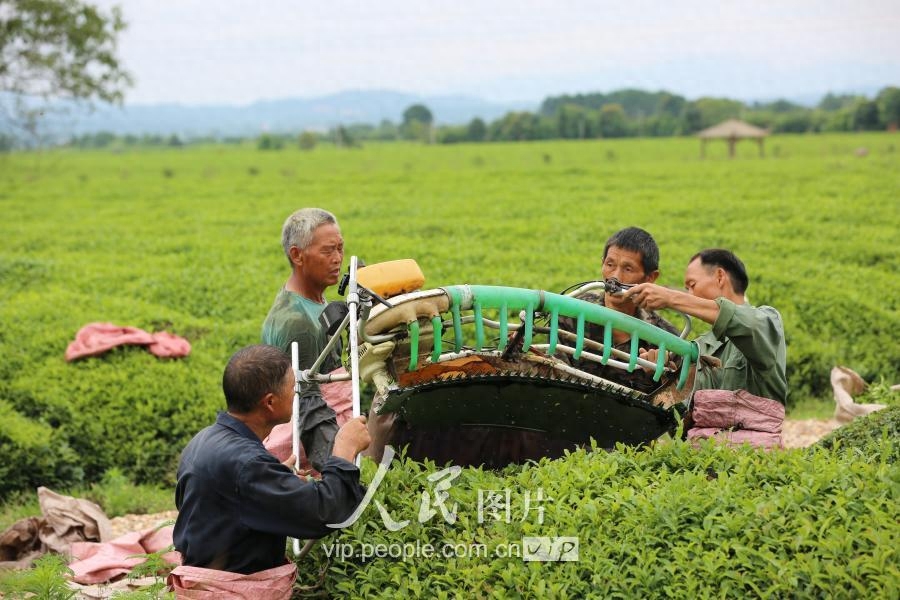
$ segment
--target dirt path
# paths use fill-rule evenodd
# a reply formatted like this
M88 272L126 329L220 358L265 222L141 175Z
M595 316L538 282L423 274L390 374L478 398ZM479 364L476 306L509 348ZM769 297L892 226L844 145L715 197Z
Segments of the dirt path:
M810 446L835 429L842 425L833 419L819 420L815 419L799 420L794 420L786 419L783 426L783 430L782 434L783 442L785 448L801 448Z
M138 531L159 526L168 522L174 522L178 511L172 510L154 514L124 515L110 519L114 539L119 536L129 532Z

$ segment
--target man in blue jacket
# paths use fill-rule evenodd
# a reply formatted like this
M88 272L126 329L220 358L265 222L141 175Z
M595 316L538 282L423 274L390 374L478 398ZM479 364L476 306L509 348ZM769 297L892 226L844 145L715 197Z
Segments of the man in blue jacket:
M177 475L176 504L179 511L174 530L174 546L182 555L184 565L247 574L267 570L285 564L286 536L304 539L323 537L333 530L326 524L343 522L355 509L366 493L359 481L359 471L353 462L356 455L367 447L370 440L363 416L346 423L336 435L331 456L321 468L321 481L307 481L297 476L286 464L282 464L264 448L262 441L276 424L288 422L291 415L294 386L294 376L288 356L275 346L257 345L242 349L231 358L224 372L223 387L228 411L219 413L216 423L200 431L183 451Z

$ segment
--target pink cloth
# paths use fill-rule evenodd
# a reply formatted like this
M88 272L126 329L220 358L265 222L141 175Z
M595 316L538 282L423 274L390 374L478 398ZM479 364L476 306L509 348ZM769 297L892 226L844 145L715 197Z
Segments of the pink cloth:
M154 355L161 358L180 358L188 355L191 350L191 345L185 338L163 331L152 334L153 342L146 348Z
M162 555L165 560L177 566L168 577L167 582L179 598L211 600L216 598L258 600L289 599L296 576L296 565L290 562L282 566L249 575L181 565L181 555L174 551ZM77 560L69 565L73 572L73 581L80 584L96 584L109 581L130 572L132 568L146 560L141 555L162 550L172 545L173 526L128 533L108 543L79 542L72 545L71 554Z
M115 347L123 345L139 345L146 346L148 350L156 356L163 358L178 358L186 356L191 352L190 342L183 338L164 331L152 334L136 327L123 327L110 323L91 323L81 328L77 333L74 341L70 343L66 350L65 357L67 361L72 361L80 358L100 355Z
M297 569L294 563L290 562L279 567L246 575L235 573L188 566L178 566L169 576L167 582L178 598L204 600L226 599L257 600L288 600L291 596L292 590L296 577Z
M322 384L320 386L324 401L334 410L337 416L337 424L339 428L353 417L352 392L352 382L348 380ZM347 374L345 367L340 367L332 372L332 374Z
M335 411L337 418L337 424L339 428L352 418L352 383L348 381L340 381L319 385L325 403ZM263 443L268 451L281 461L287 460L292 452L293 428L293 419L288 423L275 426ZM300 443L300 469L312 471L304 450ZM348 372L341 366L331 373L338 374L344 374Z
M726 428L740 425L740 429L745 429L776 433L781 433L785 414L784 405L774 400L754 395L742 389L737 391L723 390L699 390L694 395L693 422L696 427Z
M77 542L72 544L70 552L75 561L69 565L73 572L73 581L82 584L94 584L107 581L130 572L133 567L144 562L145 558L136 556L160 551L172 545L173 527L168 526L157 529L150 529L125 534L109 542L104 543L86 542ZM174 564L180 564L182 560L178 552L170 552L164 555L165 560Z
M688 439L699 439L715 437L731 444L748 443L756 447L767 448L782 447L781 435L785 414L784 405L774 400L754 395L745 390L698 390L694 395L691 416L693 424L687 433Z
M731 445L739 445L743 443L748 443L752 446L760 448L778 448L782 447L782 439L780 434L749 430L735 430L731 431L719 428L695 428L688 429L687 438L690 440L706 439L711 437Z

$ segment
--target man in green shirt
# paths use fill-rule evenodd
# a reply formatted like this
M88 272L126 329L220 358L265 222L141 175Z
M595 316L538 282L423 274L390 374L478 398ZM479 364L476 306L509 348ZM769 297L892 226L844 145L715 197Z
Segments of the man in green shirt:
M639 307L651 310L672 308L712 324L712 330L696 338L701 356L715 357L721 364L713 367L702 363L697 373L694 390L712 389L735 390L743 389L754 395L770 398L785 405L787 394L786 363L786 350L782 320L777 310L769 306L755 307L748 303L745 294L749 281L744 264L731 251L720 249L707 249L693 256L689 262L685 275L685 292L667 288L651 283L639 284L624 293ZM656 360L655 351L650 350L645 358Z
M299 346L299 366L301 370L311 367L326 345L326 333L318 319L326 305L324 293L327 287L335 285L340 277L344 243L336 218L330 212L317 208L304 208L295 212L287 218L282 229L282 247L291 266L291 274L284 286L278 293L262 327L262 343L275 346L290 354L292 342L297 341ZM331 454L333 441L338 429L335 411L324 402L318 384L310 384L303 387L300 400L301 441L310 463L318 471ZM340 366L340 349L336 348L322 366L321 372L326 373Z

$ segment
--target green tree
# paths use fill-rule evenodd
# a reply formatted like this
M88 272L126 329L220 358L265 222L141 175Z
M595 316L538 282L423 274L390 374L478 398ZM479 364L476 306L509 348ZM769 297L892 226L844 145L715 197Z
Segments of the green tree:
M879 109L881 123L888 128L897 128L900 124L900 88L896 87L886 87L879 92L876 98L876 102Z
M683 116L683 132L689 134L711 126L731 118L739 118L744 108L743 102L722 98L715 98L705 97L688 103Z
M466 131L466 138L468 141L479 142L485 140L487 133L487 127L485 123L482 119L475 117L468 125Z
M656 114L672 117L678 117L683 113L686 102L684 97L665 92L661 92L656 107ZM663 119L662 122L670 123L670 121Z
M557 128L559 137L567 139L582 139L594 137L593 126L594 124L593 113L594 112L578 104L569 103L559 107L556 118L557 120Z
M772 102L766 103L760 103L754 104L753 109L756 110L763 110L770 111L774 113L785 113L803 110L802 106L783 99L779 99Z
M269 133L264 133L257 139L257 150L281 150L283 146L283 142L281 138Z
M338 125L332 132L335 146L340 147L346 147L350 148L358 146L357 142L350 130L346 127L342 125Z
M701 110L692 102L686 105L682 116L681 133L686 134L691 134L701 130L703 126Z
M312 150L315 148L317 141L317 136L313 132L305 131L301 133L298 139L298 144L300 149L308 151Z
M820 102L818 106L819 109L825 111L835 111L852 106L856 102L858 98L852 95L836 95L831 93L827 93Z
M108 131L101 131L89 136L88 135L87 147L98 148L105 148L111 145L115 140L115 134Z
M880 129L881 125L878 105L875 101L862 99L853 107L853 128L856 130L875 130Z
M542 140L551 139L555 139L557 136L557 126L555 118L538 115L535 118L536 122L533 131L534 139Z
M462 125L458 126L444 126L439 129L437 137L438 142L442 144L450 144L461 143L467 141L467 127Z
M647 117L655 113L660 103L663 99L663 95L670 95L664 92L648 92L643 90L633 89L623 89L612 92L607 95L606 102L597 108L602 108L611 104L617 104L629 118Z
M429 109L423 104L413 104L406 109L403 113L403 121L401 127L401 131L405 139L415 139L426 142L431 141L433 120L433 115Z
M546 117L556 116L566 105L574 105L587 109L592 112L597 111L608 104L619 104L623 109L628 117L641 119L660 114L667 114L674 117L680 116L686 101L684 97L662 91L658 92L651 92L635 89L622 89L605 94L598 93L567 95L546 98L542 103L539 114Z
M400 139L400 132L397 126L389 120L383 119L373 134L375 140L390 141Z
M781 133L804 133L814 129L812 115L811 111L796 110L780 114L775 120L774 131Z
M0 0L0 90L11 105L7 107L10 122L33 134L36 130L38 116L45 111L50 100L98 101L121 103L125 90L133 80L121 65L116 53L116 37L127 27L117 6L106 12L95 6L79 0Z
M433 113L423 104L413 104L406 109L403 113L403 124L406 125L414 121L425 124L431 125L433 121Z
M346 126L346 131L355 142L371 139L376 135L376 127L367 123L354 123Z
M823 131L852 131L854 127L854 117L852 108L845 108L840 110L825 113L827 117L823 126Z
M528 112L523 111L521 112L509 112L500 119L493 122L489 128L488 137L492 140L521 141L536 139L538 122L537 116Z
M618 104L608 104L601 108L599 115L599 132L602 137L607 138L623 137L628 135L628 121L624 110L622 106Z

